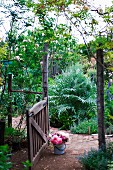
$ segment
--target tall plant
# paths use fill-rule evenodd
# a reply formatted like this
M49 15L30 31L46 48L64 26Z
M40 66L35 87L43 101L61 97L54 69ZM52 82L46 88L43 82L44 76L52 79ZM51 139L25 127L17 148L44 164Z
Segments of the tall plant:
M56 124L63 128L68 128L75 123L77 124L85 118L89 118L88 119L94 114L95 116L95 111L96 99L95 101L96 95L96 87L93 81L92 83L90 79L85 75L84 75L82 66L80 64L76 63L76 64L71 66L64 72L60 75L55 78L54 84L49 86L49 98L50 110L51 124L54 126Z

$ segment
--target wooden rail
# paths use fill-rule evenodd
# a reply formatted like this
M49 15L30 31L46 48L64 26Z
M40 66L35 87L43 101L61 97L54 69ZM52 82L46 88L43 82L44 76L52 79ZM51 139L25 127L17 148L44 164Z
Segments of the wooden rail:
M34 168L38 161L41 155L43 150L48 144L48 137L47 139L49 127L48 114L48 102L46 97L45 99L41 101L34 105L31 109L27 110L27 127L28 145L29 145L28 152L29 159L32 164L32 168L31 166L30 170L35 170L35 168Z

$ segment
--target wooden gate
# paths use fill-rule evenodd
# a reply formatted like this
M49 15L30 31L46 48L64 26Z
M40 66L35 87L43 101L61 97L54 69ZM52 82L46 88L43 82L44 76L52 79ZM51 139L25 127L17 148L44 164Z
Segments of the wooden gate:
M34 105L31 109L27 110L27 127L28 145L28 153L29 159L32 164L32 167L29 169L31 170L35 169L35 165L36 165L41 155L43 150L48 144L48 139L47 139L49 127L48 109L48 102L46 97L45 99L41 101Z

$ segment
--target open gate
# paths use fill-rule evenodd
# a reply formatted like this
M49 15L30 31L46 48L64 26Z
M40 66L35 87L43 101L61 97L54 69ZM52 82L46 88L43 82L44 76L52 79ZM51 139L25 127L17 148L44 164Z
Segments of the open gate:
M48 144L48 139L47 139L49 128L48 108L48 104L47 97L43 100L35 104L31 109L27 110L27 127L28 145L28 153L29 159L32 164L32 168L31 166L30 170L33 170L39 159L41 155L43 150Z
M42 92L27 91L22 89L20 90L13 90L12 87L12 74L9 74L8 77L8 89L9 97L11 97L12 93L12 92L16 92L32 94L42 94L42 96L43 100L35 104L32 108L27 110L26 112L27 118L27 128L28 146L28 155L29 159L32 164L32 166L29 170L33 170L38 161L43 150L48 144L48 140L47 138L49 129L49 125L48 106L48 48L49 44L48 43L44 43L44 50L43 48L44 53L42 65ZM8 125L10 128L12 125L12 102L10 102L9 105Z

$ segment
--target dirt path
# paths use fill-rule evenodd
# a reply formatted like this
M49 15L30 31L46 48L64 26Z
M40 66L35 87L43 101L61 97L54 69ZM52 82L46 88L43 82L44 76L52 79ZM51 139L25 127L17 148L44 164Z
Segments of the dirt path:
M84 153L84 151L88 151L92 148L98 149L98 136L96 135L85 135L71 134L70 131L66 131L66 133L69 133L69 138L70 136L69 142L66 143L66 145L65 154L61 155L56 155L53 153L53 149L54 149L52 145L48 146L48 147L43 153L43 154L34 170L81 170L82 168L82 167L78 160L78 157ZM25 149L22 150L17 152L12 155L12 160L14 164L12 170L22 170L24 169L21 163L22 162L28 159L27 156L27 150ZM51 127L51 131L56 132L59 130ZM112 140L112 138L108 138L107 136L106 140L108 141Z
M86 152L92 148L98 148L98 142L97 135L91 136L93 135L84 135L72 134L68 131L70 139L69 140L66 144L65 154L61 155L55 155L53 152L54 149L52 145L49 146L44 152L39 162L35 168L35 170L81 170L82 168L82 167L78 160L78 157L84 153L85 150ZM57 132L57 129L53 129L52 127L52 130ZM66 132L67 134L67 131Z

